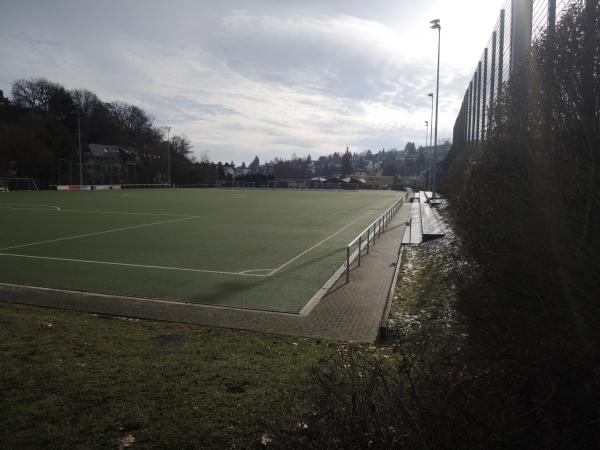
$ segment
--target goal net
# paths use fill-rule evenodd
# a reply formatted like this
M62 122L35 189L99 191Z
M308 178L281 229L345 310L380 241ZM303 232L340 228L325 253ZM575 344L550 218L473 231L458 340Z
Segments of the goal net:
M305 183L306 182L299 182L293 181L288 183L288 188L291 189L306 189L307 187Z
M288 180L272 180L268 182L268 187L273 189L277 189L288 188L289 186L290 181Z
M268 187L275 189L306 189L307 187L305 181L287 180L275 180L268 182Z
M22 178L4 177L0 177L0 192L20 191L25 190L38 191L38 187L33 178Z
M254 189L256 186L255 182L243 182L239 181L234 183L234 187L236 188L249 189Z
M355 191L359 189L359 185L356 183L338 183L337 188L337 189L342 190L348 190Z
M336 184L334 183L315 183L314 185L314 189L319 190L336 190Z

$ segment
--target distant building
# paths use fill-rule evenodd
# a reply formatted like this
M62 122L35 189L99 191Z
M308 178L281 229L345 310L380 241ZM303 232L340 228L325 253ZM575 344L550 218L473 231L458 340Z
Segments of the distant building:
M364 180L364 184L368 185L377 186L390 186L394 184L394 176L380 176L358 175L352 175L351 178L359 179Z
M0 90L0 106L3 105L8 105L10 102L4 95L2 90Z
M236 177L240 176L244 176L248 175L252 173L252 171L250 168L241 166L237 166L239 167L235 167L234 172L235 170L235 175Z
M85 162L87 179L92 183L100 183L100 184L117 182L126 183L137 183L137 166L142 163L137 151L120 146L89 143L88 150L85 154L86 164ZM157 159L161 158L157 155L142 155ZM160 175L158 175L157 181L159 181Z
M88 145L89 152L88 156L91 161L99 159L103 160L120 158L121 152L126 152L122 147L113 145L109 145L95 144L92 143Z

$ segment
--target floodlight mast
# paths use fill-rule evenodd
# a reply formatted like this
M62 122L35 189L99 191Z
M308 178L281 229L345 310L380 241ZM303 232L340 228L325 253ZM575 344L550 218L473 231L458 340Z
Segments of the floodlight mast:
M434 117L434 94L429 92L428 97L431 97L431 118L430 122L431 126L430 128L429 147L433 146L433 139ZM432 188L432 183L433 159L432 155L428 149L429 170L428 181L428 189L431 190Z
M434 116L434 94L429 92L428 96L431 97L431 116L430 125L431 123L430 134L429 145L431 146L433 143L433 136Z
M169 187L172 187L171 182L171 171L170 150L170 133L171 127L169 126L164 127L167 131L167 150L168 170L168 181Z
M438 30L438 43L437 66L436 93L435 123L435 124L433 161L433 178L432 195L432 199L435 198L437 186L437 142L438 134L439 100L439 90L440 68L441 39L441 28L440 19L435 19L430 22L432 24L431 29Z
M82 104L78 103L77 111L78 123L78 142L79 154L80 182L80 186L83 185L83 174L82 157L81 136L81 128L80 113L81 105Z

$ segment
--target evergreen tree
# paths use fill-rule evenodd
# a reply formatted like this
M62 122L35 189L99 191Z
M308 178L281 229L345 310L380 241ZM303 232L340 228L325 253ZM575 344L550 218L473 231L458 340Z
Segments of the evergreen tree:
M343 154L342 159L342 176L346 176L351 175L353 171L352 162L352 156L350 152L348 147L347 146L346 152Z

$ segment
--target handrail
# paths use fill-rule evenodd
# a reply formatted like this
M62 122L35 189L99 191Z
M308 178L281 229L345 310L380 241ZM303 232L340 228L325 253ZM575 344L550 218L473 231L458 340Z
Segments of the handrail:
M404 199L399 199L396 203L380 216L375 220L360 233L353 241L348 244L348 246L351 246L355 244L359 239L361 235L363 235L371 228L380 221L382 217L383 217L387 214L399 204L404 202Z
M399 209L403 206L406 199L413 194L409 188L403 197L396 202L387 210L376 219L367 227L353 240L346 246L346 283L349 283L350 269L351 262L358 258L358 264L360 267L361 261L361 253L365 247L368 255L371 245L375 245L376 240L382 234L392 221ZM351 249L358 241L358 248L355 255L351 255ZM366 240L363 244L363 238L366 233Z

